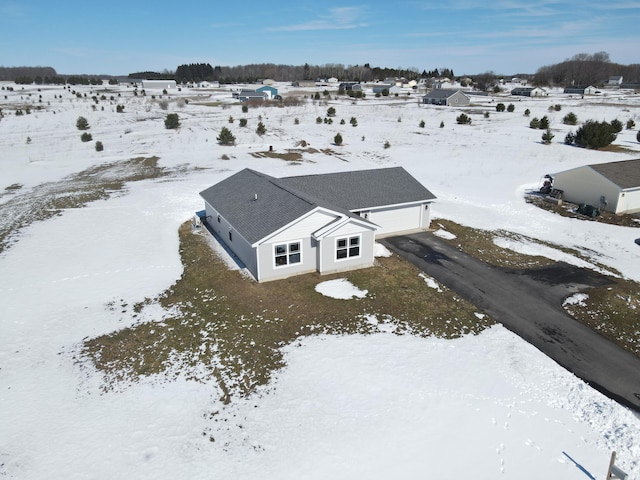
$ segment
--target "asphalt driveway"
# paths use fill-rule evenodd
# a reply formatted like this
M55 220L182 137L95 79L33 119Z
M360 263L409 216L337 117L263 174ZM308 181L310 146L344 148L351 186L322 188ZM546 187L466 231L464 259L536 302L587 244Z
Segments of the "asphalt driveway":
M492 266L462 252L431 233L425 232L416 234L383 239L381 243L405 258L444 285L473 303L496 320L596 389L622 404L640 412L640 359L566 314L562 307L562 300L570 294L609 283L607 278L594 272L562 263L548 267L530 270L508 270Z

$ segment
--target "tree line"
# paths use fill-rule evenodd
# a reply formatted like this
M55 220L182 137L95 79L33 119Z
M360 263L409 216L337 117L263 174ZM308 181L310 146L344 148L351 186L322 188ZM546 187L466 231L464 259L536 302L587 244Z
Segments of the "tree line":
M563 86L601 86L612 76L622 76L625 82L635 83L640 81L640 64L622 65L611 61L608 52L598 52L593 54L581 53L556 64L540 67L534 77L534 83L538 85Z

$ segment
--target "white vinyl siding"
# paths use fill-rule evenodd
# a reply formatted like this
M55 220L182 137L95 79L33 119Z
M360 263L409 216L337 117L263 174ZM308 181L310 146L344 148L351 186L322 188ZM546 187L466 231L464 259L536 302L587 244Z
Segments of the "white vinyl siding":
M392 207L374 210L372 209L369 216L369 220L381 228L376 233L376 237L378 238L393 234L397 234L415 231L428 227L428 224L423 226L423 213L424 207L421 203L417 205L413 205L398 207Z

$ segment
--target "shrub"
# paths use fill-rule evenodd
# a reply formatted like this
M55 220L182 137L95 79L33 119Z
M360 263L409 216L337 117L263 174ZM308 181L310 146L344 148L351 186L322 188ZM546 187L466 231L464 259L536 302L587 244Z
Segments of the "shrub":
M529 126L533 129L537 129L540 128L540 120L536 117L534 117L530 122Z
M576 115L572 112L570 112L564 116L562 122L567 125L576 125L578 120Z
M116 108L116 112L119 113L123 113L124 111L124 105L117 105Z
M389 141L388 140L384 143L383 147L386 149L390 148L390 146L391 146Z
M355 117L351 117L350 122L350 124L354 127L356 127L358 124L357 119Z
M343 141L343 139L340 133L337 133L334 138L334 143L339 146L342 145Z
M345 125L346 123L344 119L341 119L340 121L340 125Z
M259 122L257 127L256 129L256 133L261 136L265 134L266 133L266 129L265 125L261 122Z
M506 108L504 104L505 103L498 103L496 106L496 111L499 112L504 112Z
M633 119L628 119L626 123L626 128L629 130L633 129L635 127L635 123Z
M636 136L636 139L639 143L640 141L640 131L639 131Z
M223 127L218 137L217 138L218 143L221 145L233 145L235 142L235 138L232 133L227 127Z
M486 118L490 118L490 113L487 111L485 111L483 115L485 119Z
M623 130L623 125L621 121L617 119L613 119L610 124L611 126L617 134Z
M425 121L423 120L421 120L419 124L420 129L421 128L424 128L425 126Z
M246 105L242 105L242 111L243 113L247 113L248 111L248 105L244 104Z
M297 118L294 119L294 124L297 125L299 124L299 119Z
M103 151L104 147L102 142L100 141L96 141L95 146L95 150L99 152Z
M331 117L335 116L336 112L335 108L333 107L329 107L327 111L327 117Z
M510 112L514 112L515 108L516 107L512 104L509 104L507 108L507 111Z
M81 141L84 142L88 142L92 140L92 136L90 133L86 132L84 132L81 136Z
M86 118L82 116L78 117L76 122L76 126L78 130L86 130L90 128L89 124Z
M550 128L547 128L545 132L542 135L542 140L544 144L550 144L554 136L551 131Z
M567 145L573 145L575 141L575 135L573 132L569 132L565 137L564 142Z
M528 117L530 115L530 111L527 107L527 109L525 109L524 114L524 116Z
M470 117L463 113L462 113L456 118L456 122L459 124L471 124L472 121Z
M247 125L247 119L245 118L241 118L239 121L239 126L242 127L246 127Z
M560 104L556 104L555 106L554 104L554 110L557 111L561 111L562 107Z
M441 121L440 126L440 128L444 128L445 124L444 125L444 121Z
M171 113L166 116L164 123L166 129L176 129L180 126L179 117L176 113Z
M319 115L316 119L316 123L319 124L321 124L323 121L321 117Z
M232 124L234 123L234 119L233 116L230 116L228 120L228 123Z
M540 120L540 123L539 128L541 129L545 129L549 128L550 123L548 118L547 116L543 116Z
M600 122L589 120L578 129L575 135L575 144L582 147L594 149L602 148L609 145L616 139L617 135L610 123L606 122Z

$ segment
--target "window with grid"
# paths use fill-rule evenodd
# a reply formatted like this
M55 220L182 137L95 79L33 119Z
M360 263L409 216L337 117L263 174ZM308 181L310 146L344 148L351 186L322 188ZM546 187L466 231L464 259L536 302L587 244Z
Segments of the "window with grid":
M338 260L351 258L360 256L360 236L351 236L353 237L338 238L336 241L336 259Z
M289 243L275 245L274 249L275 265L276 267L289 265L296 264L301 262L301 253L300 242L293 242Z

